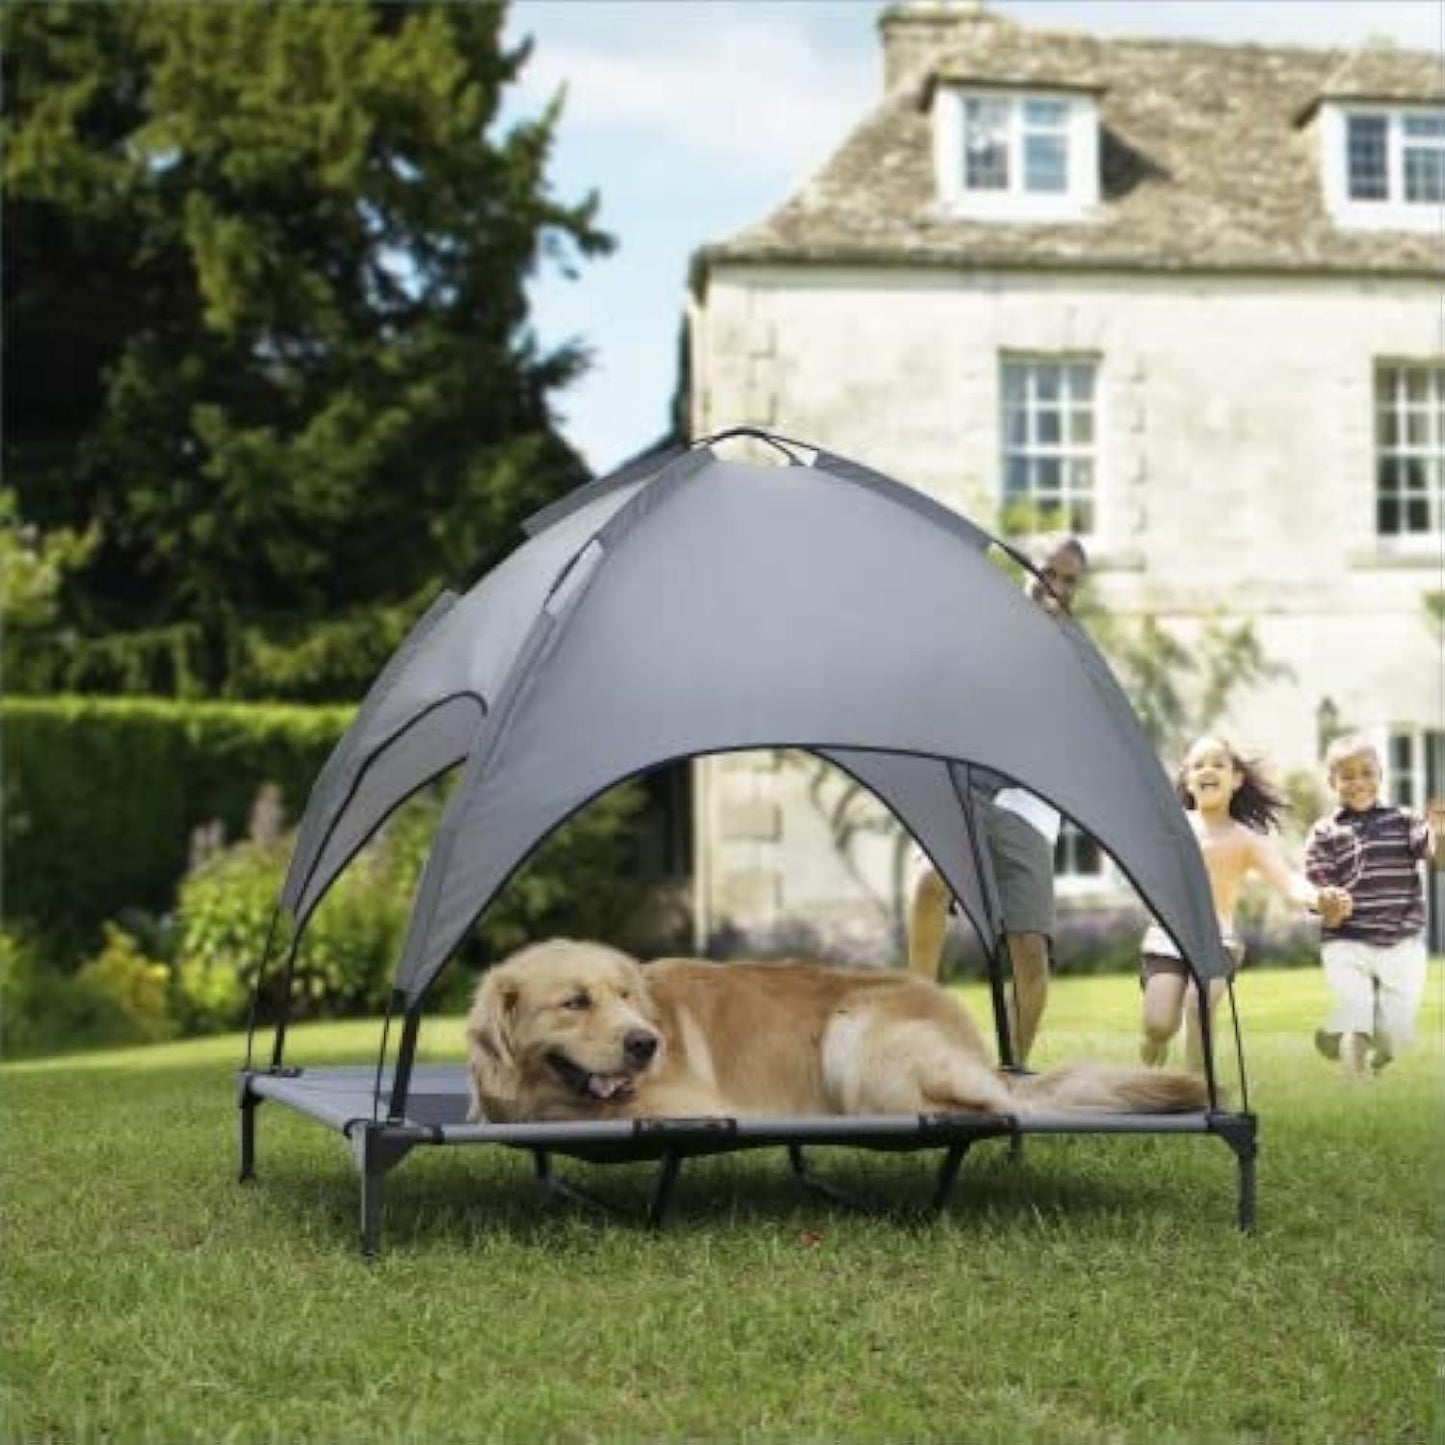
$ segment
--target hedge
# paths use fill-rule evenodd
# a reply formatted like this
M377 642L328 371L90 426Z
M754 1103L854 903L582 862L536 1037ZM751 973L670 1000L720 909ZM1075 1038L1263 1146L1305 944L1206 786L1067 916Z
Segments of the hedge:
M299 818L319 770L353 715L351 708L185 702L95 697L11 698L0 704L3 733L3 836L6 916L73 938L98 937L100 922L133 907L159 911L169 906L187 865L190 835L196 826L220 819L229 839L244 835L258 789L266 781L279 785L287 818Z

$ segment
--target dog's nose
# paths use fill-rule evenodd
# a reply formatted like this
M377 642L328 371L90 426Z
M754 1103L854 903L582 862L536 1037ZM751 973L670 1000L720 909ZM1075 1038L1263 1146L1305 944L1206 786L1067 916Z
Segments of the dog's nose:
M625 1036L623 1046L628 1062L638 1066L643 1066L650 1062L656 1051L658 1041L656 1035L646 1030L632 1030Z

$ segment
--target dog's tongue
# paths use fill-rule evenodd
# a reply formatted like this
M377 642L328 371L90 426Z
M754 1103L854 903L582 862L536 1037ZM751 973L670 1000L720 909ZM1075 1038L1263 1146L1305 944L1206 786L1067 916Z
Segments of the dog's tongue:
M617 1075L611 1076L591 1074L588 1081L588 1089L591 1094L602 1099L609 1099L620 1089L625 1081L624 1076Z

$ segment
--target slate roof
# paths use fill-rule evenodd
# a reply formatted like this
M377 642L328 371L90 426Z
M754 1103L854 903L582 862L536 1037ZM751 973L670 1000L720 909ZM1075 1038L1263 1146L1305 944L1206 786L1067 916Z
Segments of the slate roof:
M1415 274L1445 275L1445 237L1440 233L1341 229L1325 211L1317 107L1326 99L1445 101L1445 61L1427 53L1382 48L1350 51L1122 38L1028 29L986 11L959 17L960 44L941 52L919 81L900 85L863 119L825 166L767 219L695 255L694 281L720 261L810 262L1000 268ZM947 81L1087 90L1097 95L1100 121L1100 205L1077 222L1013 223L964 219L943 214L936 206L929 105L934 85Z

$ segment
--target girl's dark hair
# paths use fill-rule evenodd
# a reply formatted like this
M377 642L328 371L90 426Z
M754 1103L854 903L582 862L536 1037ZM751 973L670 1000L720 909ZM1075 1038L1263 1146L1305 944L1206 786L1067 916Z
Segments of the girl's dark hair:
M1188 751L1192 753L1204 740L1218 742L1226 751L1234 768L1243 779L1230 798L1229 813L1237 821L1261 833L1279 827L1279 814L1290 806L1264 771L1262 761L1257 758L1246 758L1223 738L1205 737L1196 740ZM1195 810L1196 804L1185 783L1188 754L1175 773L1176 792L1186 810Z

